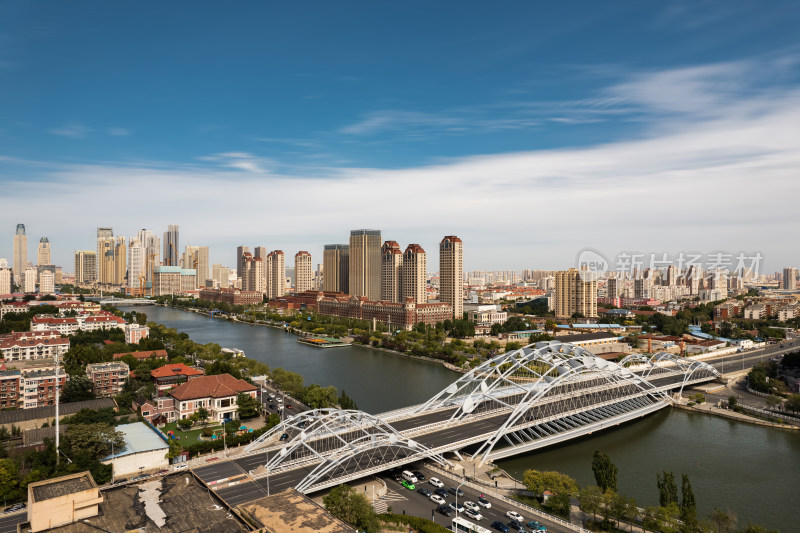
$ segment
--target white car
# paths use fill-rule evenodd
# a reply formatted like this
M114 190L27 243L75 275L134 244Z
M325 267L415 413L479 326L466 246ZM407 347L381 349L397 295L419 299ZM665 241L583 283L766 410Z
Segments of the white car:
M188 469L188 465L184 463L180 464L178 464L173 467L173 471Z
M470 509L468 509L463 513L468 517L474 519L474 520L479 521L483 519L483 517L479 511Z
M429 479L430 484L436 487L441 488L444 486L444 483L437 478L433 477Z
M513 510L511 511L506 512L506 516L511 519L515 520L521 524L525 522L523 518L520 514Z
M464 507L470 510L477 512L479 512L479 508L477 504L471 501L464 501L463 503Z
M445 501L441 496L436 494L432 494L429 499L438 505L444 505Z
M481 495L478 499L478 504L483 507L487 509L491 508L492 506L491 502L490 502L485 498Z

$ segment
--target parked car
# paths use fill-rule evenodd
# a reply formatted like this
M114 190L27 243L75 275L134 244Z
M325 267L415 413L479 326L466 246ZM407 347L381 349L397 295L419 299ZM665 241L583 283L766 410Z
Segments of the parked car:
M510 529L503 522L499 521L494 521L491 527L503 533L509 533Z
M520 523L520 524L524 522L524 520L522 516L518 513L515 511L511 510L506 512L506 517L507 517L512 520L514 520Z
M177 464L173 466L173 471L183 470L188 469L188 465L185 463L180 463L182 464Z
M429 497L432 502L433 502L441 506L445 504L445 501L443 497L437 494L433 494Z
M406 488L410 490L415 490L415 485L409 481L403 479L401 484Z
M463 497L464 493L460 488L452 487L447 491L450 493L459 497Z
M474 520L479 521L483 519L482 515L479 511L470 509L466 509L465 513L464 511L465 516L466 516Z
M492 504L485 497L481 496L478 499L478 504L483 507L488 509L492 507Z
M443 515L449 517L455 516L455 512L448 506L444 505L440 505L437 509L438 512Z
M431 479L430 477L429 483L434 486L440 488L444 487L444 483L437 478L436 477L432 477Z
M425 496L426 497L430 497L432 494L432 492L426 488L422 487L422 488L417 489L417 492Z

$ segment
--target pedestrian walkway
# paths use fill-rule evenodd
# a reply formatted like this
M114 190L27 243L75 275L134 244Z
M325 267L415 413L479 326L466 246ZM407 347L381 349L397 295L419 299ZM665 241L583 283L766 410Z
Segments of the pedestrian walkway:
M388 512L388 508L392 502L409 501L406 497L390 489L388 489L386 494L380 498L377 498L373 503L373 507L376 513L381 514Z

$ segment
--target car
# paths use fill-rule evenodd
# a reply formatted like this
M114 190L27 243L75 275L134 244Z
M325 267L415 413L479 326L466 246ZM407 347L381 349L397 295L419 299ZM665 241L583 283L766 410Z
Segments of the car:
M400 474L394 474L392 477L394 481L398 482L399 483L403 481L403 480Z
M288 409L292 409L292 405L290 404L286 404L285 408L286 407Z
M462 504L457 504L454 502L449 502L449 507L458 513L462 513L466 510Z
M533 520L527 523L527 527L531 529L534 532L542 532L546 533L547 530L546 527L537 521Z
M479 511L470 509L466 509L465 513L464 511L465 516L466 516L474 520L479 521L483 519L482 515Z
M415 485L409 481L405 480L402 480L401 484L406 488L410 490L415 490Z
M452 487L447 491L450 493L459 497L463 497L464 493L460 488Z
M288 440L289 436L288 433L283 433L280 438L280 441L284 441Z
M448 493L445 489L440 487L435 490L434 493L443 497L443 498L447 498L448 497Z
M506 512L506 517L512 520L514 520L520 523L520 524L525 522L522 516L518 513L515 511L511 510Z
M526 533L522 525L519 521L515 520L511 520L508 524L509 527L521 533Z
M503 533L509 533L510 529L503 522L499 521L494 521L491 527Z
M301 421L298 425L299 428L304 429L306 427L306 423L305 421Z
M414 471L412 472L419 481L424 481L426 480L426 476L419 471Z
M184 463L180 464L178 464L174 466L173 467L173 471L183 470L188 469L188 465Z
M269 397L270 399L274 399L275 398L275 394L273 393L269 393Z
M485 497L481 496L478 499L478 504L483 507L488 509L492 507L492 504Z
M479 512L479 508L477 504L471 501L464 501L463 504L465 508L476 512Z
M276 405L274 404L270 404L268 405L269 409L274 410L276 409Z
M429 479L429 483L434 486L440 488L444 487L444 483L437 478L433 477Z
M437 494L433 494L429 497L432 502L433 502L441 506L445 504L445 501L443 497Z
M417 490L418 493L423 495L426 497L430 497L432 494L432 492L426 488L423 487L418 489Z
M451 517L455 515L455 512L448 506L444 505L440 505L437 509L439 513L448 517Z

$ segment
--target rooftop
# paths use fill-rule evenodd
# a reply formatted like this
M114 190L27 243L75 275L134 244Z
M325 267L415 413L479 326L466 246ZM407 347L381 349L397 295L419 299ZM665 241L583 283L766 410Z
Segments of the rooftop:
M91 489L97 487L89 472L83 472L30 484L34 501L39 502Z
M20 409L0 412L0 426L31 420L44 419L46 418L51 419L55 417L55 406L39 407L28 409ZM117 405L112 398L103 398L101 399L91 400L79 402L65 403L60 405L60 415L63 416L75 414L82 409L89 409L94 410L111 407L116 409Z
M293 489L286 490L239 506L236 508L258 526L269 532L282 532L311 533L315 532L328 533L354 533L354 529L334 517L324 509L302 494Z
M177 399L181 401L200 398L220 398L234 396L241 392L255 391L258 388L243 380L235 378L228 374L219 374L221 375L204 376L198 377L180 385L173 389L170 394Z
M130 355L137 359L160 358L166 359L168 355L167 351L162 349L162 350L141 351L133 352L117 353L113 354L113 359L119 359L126 355Z
M154 378L163 378L177 376L199 376L204 375L204 371L190 367L182 363L177 363L175 364L168 364L151 371L151 376Z
M126 424L117 426L116 429L123 433L125 441L125 447L116 453L103 459L104 461L133 454L163 449L168 449L169 445L149 427L145 424L141 422Z

